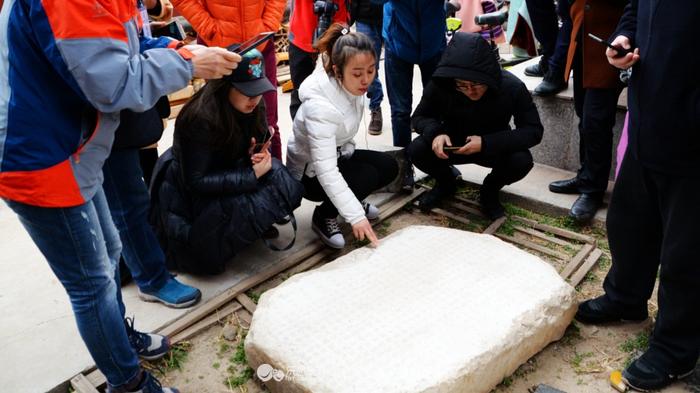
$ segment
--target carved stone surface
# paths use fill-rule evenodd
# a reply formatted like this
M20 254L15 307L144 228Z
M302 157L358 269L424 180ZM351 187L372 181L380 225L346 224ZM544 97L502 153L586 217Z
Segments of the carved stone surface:
M356 250L316 270L296 275L261 296L245 345L249 363L272 392L488 392L505 377L551 342L561 337L575 312L575 292L546 262L492 236L438 227L412 226L383 239L378 249L364 248Z

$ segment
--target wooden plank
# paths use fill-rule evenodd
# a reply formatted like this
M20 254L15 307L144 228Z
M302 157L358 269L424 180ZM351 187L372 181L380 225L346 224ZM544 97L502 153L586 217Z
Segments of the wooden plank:
M248 326L249 327L252 321L252 314L250 314L247 310L243 309L241 310L240 310L235 313L239 318L240 322L245 322ZM246 327L244 326L244 328L248 328Z
M236 296L236 300L247 310L251 313L251 314L255 312L257 306L253 300L244 293L242 293Z
M70 380L70 384L76 393L99 393L92 383L81 373L77 375Z
M377 223L383 220L392 215L404 207L408 203L409 203L424 193L427 189L421 188L415 190L410 194L405 195L397 198L393 198L390 202L380 207L380 211L378 220L374 223Z
M485 217L485 216L479 209L466 205L465 204L453 201L450 201L449 204L452 207L465 212L481 217Z
M523 233L525 233L543 240L563 246L575 247L575 245L571 243L565 241L548 235L544 233L531 228L527 228L519 226L514 226L514 229Z
M315 266L319 263L324 260L329 256L339 251L331 249L326 249L308 258L300 264L283 273L289 274L291 276L308 270Z
M577 254L569 261L560 274L562 278L567 279L580 265L584 260L593 250L594 246L590 244L585 244Z
M448 211L438 208L432 208L431 212L442 215L446 217L467 225L471 224L471 221L468 219L452 213Z
M97 369L96 369L91 372L90 373L85 375L85 376L88 380L92 386L98 388L105 385L106 383L106 379L104 375Z
M474 206L476 208L480 208L480 204L476 201L471 200L457 195L456 194L453 198L458 201L462 202L468 205Z
M490 224L483 232L485 234L494 234L505 222L507 218L504 216L497 219Z
M548 255L564 260L568 259L568 255L559 252L540 245L524 239L520 239L515 237L502 234L495 234L495 236L510 242L521 245L544 254Z
M177 334L171 338L171 342L175 343L189 339L200 333L204 330L221 321L235 312L242 309L243 307L239 302L232 302L227 306L218 310L213 314L205 318Z
M570 280L571 286L575 287L580 284L580 283L602 255L602 251L599 249L595 249L588 257L578 270L573 275Z
M581 234L568 230L552 226L545 224L538 223L537 221L517 216L512 216L512 218L541 231L547 232L566 238L592 244L596 243L593 237Z

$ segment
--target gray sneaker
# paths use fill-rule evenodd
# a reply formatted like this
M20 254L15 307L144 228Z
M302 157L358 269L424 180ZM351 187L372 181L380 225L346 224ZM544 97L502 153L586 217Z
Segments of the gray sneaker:
M337 249L342 249L345 245L345 240L341 232L336 218L322 218L318 212L318 208L314 212L312 219L312 230L319 235L320 239L329 247Z
M363 208L365 212L365 215L368 220L375 220L379 218L379 209L375 206L369 202L363 201L362 204Z

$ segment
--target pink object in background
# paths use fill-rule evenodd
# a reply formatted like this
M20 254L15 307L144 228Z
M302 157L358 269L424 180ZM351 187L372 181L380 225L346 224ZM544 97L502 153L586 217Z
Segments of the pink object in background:
M627 148L628 142L628 132L629 114L627 113L626 115L621 137L618 144L617 148L616 157L616 163L615 178L617 178L625 152Z
M489 12L496 11L496 5L490 0L460 0L459 2L461 6L460 10L456 12L455 16L461 20L463 24L459 31L467 32L480 33L488 40L488 30L482 30L481 26L475 24L474 17L485 13L487 8ZM494 41L497 43L505 42L505 36L501 27L499 26L494 29Z

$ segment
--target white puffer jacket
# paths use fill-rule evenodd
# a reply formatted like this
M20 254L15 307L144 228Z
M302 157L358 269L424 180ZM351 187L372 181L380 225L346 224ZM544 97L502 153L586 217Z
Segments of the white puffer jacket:
M288 141L287 160L287 167L297 179L301 179L305 172L308 177L317 177L320 184L342 217L352 225L365 218L365 212L361 204L350 189L336 166L339 155L348 156L353 154L355 146L353 140L357 132L363 115L363 96L355 96L351 94L321 68L317 68L302 84L298 93L302 103L296 114L293 126L293 134Z

